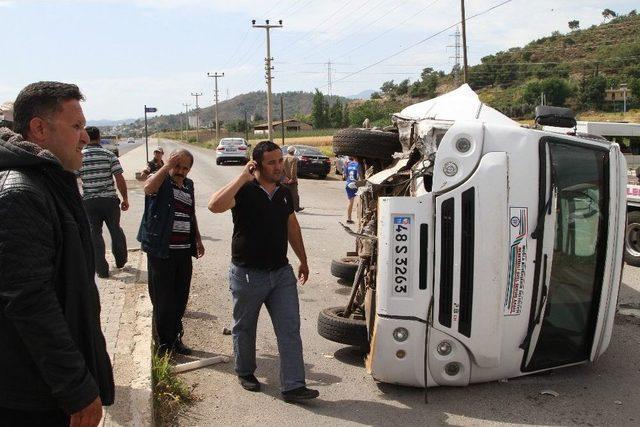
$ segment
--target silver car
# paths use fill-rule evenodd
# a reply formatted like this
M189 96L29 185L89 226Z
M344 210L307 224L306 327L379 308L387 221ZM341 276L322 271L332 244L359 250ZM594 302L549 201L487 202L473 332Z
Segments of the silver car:
M220 141L216 150L216 164L219 165L229 161L238 162L245 165L249 159L249 148L250 146L244 138L222 138Z

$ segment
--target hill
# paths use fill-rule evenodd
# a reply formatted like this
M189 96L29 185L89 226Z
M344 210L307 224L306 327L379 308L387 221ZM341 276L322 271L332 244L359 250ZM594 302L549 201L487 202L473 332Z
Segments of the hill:
M218 103L218 116L221 124L227 123L244 119L245 109L249 122L253 116L257 123L266 122L267 103L266 93L262 90L239 95L231 99ZM284 118L292 118L296 116L310 115L314 93L299 91L273 94L273 120L280 120L280 98L284 97ZM184 125L184 113L178 114L162 115L148 118L148 126L150 134L161 131L175 129L181 129ZM121 125L114 129L115 133L129 135L141 135L144 131L144 119L139 119L130 123ZM199 116L201 125L205 127L211 127L214 120L214 106L200 108ZM339 98L344 104L345 98L332 96L332 100Z
M480 64L469 67L468 82L486 103L508 115L517 118L529 116L544 94L548 104L571 107L578 111L594 110L601 111L621 111L622 103L606 102L605 91L611 88L618 89L622 83L626 83L629 90L627 108L640 108L640 16L633 10L629 14L615 17L608 22L585 29L578 29L579 21L572 21L568 23L572 30L564 33L555 30L550 36L535 40L522 47L517 47L482 58ZM448 73L425 68L419 78L412 82L408 79L398 83L384 82L379 91L372 94L371 98L397 102L407 105L447 92L460 85L460 75L454 70Z

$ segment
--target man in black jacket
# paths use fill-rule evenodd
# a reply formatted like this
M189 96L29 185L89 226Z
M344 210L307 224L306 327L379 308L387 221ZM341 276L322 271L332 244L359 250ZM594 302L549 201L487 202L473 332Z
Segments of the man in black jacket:
M14 133L5 128L0 130L0 264L0 425L95 426L101 421L102 405L112 405L114 396L113 373L100 325L100 302L95 280L94 258L89 225L83 208L74 173L82 164L82 148L89 142L80 101L84 99L77 86L54 82L38 82L25 87L18 96L14 105Z

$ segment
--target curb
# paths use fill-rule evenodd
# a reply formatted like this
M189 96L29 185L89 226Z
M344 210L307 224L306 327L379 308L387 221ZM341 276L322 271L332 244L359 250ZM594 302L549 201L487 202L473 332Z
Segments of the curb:
M101 426L153 426L153 402L151 372L151 341L152 307L148 296L146 255L138 250L129 251L129 258L137 258L137 261L131 262L136 267L126 267L122 271L130 272L129 276L120 280L125 284L124 299L114 352L112 356L116 391L116 399L113 405L105 408L103 420Z

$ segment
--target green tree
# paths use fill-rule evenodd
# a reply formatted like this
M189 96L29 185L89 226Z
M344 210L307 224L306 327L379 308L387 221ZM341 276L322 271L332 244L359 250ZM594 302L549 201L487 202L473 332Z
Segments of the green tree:
M329 118L330 127L335 128L341 128L343 121L343 108L342 104L338 98L330 108Z
M372 124L386 125L391 124L390 121L391 114L397 112L400 107L396 102L382 102L378 100L369 100L352 107L349 111L350 124L354 126L361 126L366 117L368 118Z
M396 94L400 96L406 95L408 93L410 81L409 79L405 79L398 84L396 88Z
M555 77L551 77L541 81L541 91L545 94L545 98L548 104L556 106L564 106L567 98L571 95L571 87L568 81L564 79Z
M313 126L318 129L327 128L327 117L328 115L326 109L327 104L322 93L317 88L312 101L312 110L311 114Z
M608 19L609 19L617 17L617 13L612 10L607 8L605 8L602 13L602 15L605 21Z
M540 83L538 80L528 82L525 86L522 98L523 102L528 104L535 105L539 104L540 100L540 95L542 91Z
M350 112L348 104L345 104L342 117L343 119L342 123L340 127L341 127L345 128L350 126Z
M630 100L630 105L632 108L636 108L640 107L640 78L636 78L630 80L628 84L628 88L631 93Z
M568 24L569 27L572 31L575 30L579 29L580 24L578 20L571 20L573 21L569 21Z
M601 76L592 76L583 79L580 85L579 98L580 107L584 109L594 108L597 109L601 109L604 103L606 86L607 86L607 81L605 77Z
M378 92L374 92L370 95L370 99L381 99L381 94Z
M386 95L390 97L393 97L397 92L397 85L395 85L393 80L391 80L383 83L380 89L381 92Z

